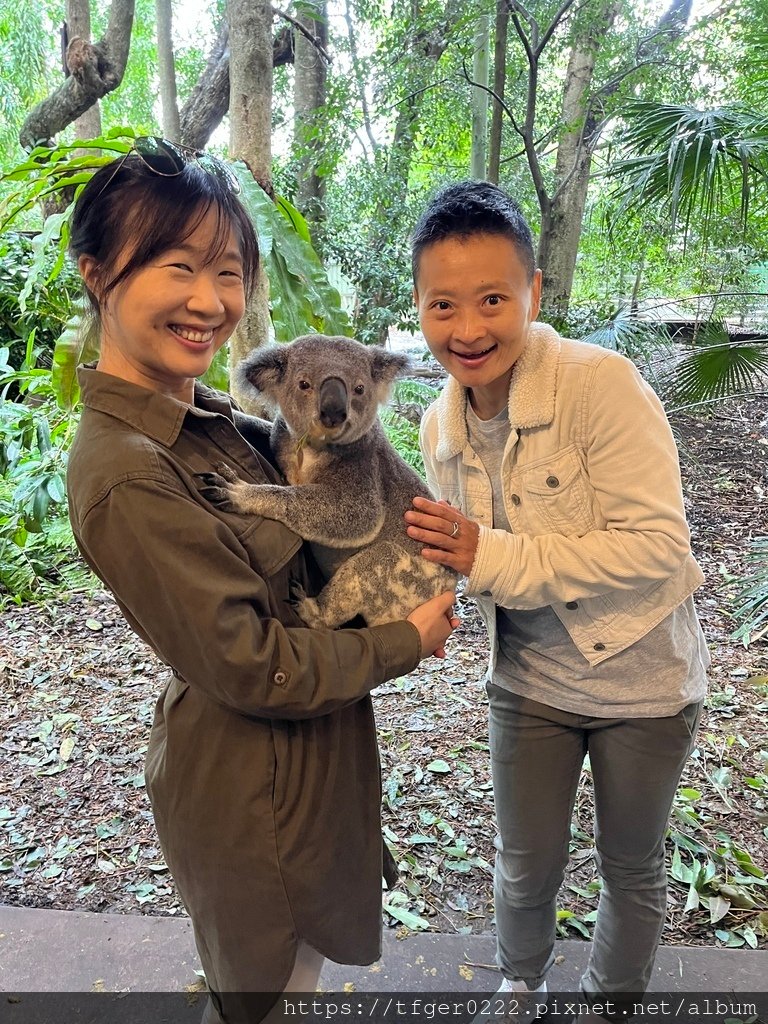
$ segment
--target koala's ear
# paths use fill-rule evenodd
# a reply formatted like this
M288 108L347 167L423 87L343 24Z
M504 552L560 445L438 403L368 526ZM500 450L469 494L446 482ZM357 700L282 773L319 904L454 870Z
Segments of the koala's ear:
M371 360L371 378L378 383L391 384L397 377L402 376L407 372L411 365L410 359L406 355L393 353L381 347L373 346L368 349Z
M253 352L240 363L235 372L236 379L242 391L249 387L268 395L282 382L287 368L289 355L288 351L282 346L271 346Z

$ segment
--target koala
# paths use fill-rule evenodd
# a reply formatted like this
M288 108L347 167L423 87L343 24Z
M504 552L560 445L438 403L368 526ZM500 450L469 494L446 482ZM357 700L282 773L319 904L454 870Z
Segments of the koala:
M203 474L202 496L226 510L280 520L309 542L328 583L314 599L296 587L294 595L299 616L312 628L335 628L361 614L370 626L407 617L417 605L456 586L454 571L423 559L420 544L407 536L403 515L414 496L432 497L420 477L397 453L388 440L377 415L379 407L387 398L395 378L406 370L409 359L377 347L368 347L347 338L308 334L292 343L255 351L236 370L242 389L253 388L280 408L271 428L270 445L288 485L256 485L240 480L230 468L220 464L218 473Z

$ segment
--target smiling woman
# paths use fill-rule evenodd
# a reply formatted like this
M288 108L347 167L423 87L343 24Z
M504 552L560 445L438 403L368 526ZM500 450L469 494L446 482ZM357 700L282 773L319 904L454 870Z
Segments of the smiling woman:
M224 250L217 254L218 219L214 210L208 210L184 241L157 256L149 263L125 279L106 295L101 310L101 351L99 369L147 388L164 392L189 403L193 400L194 380L208 369L215 354L232 334L244 311L243 261L234 230L230 230ZM99 268L94 257L82 254L78 262L80 272L93 294L99 294Z
M112 592L130 624L171 670L157 702L144 774L163 854L190 915L211 996L205 1024L248 1024L275 1019L271 1008L281 990L314 991L324 955L344 963L370 964L380 955L382 847L378 755L370 691L384 681L412 670L422 658L441 648L451 630L452 593L425 603L405 619L366 629L308 629L293 609L293 585L314 597L323 584L298 535L278 521L223 512L205 500L197 481L224 459L252 484L283 483L270 459L269 424L244 416L228 397L196 381L238 324L258 268L255 232L226 175L210 172L198 155L168 173L137 151L101 168L82 192L73 214L71 245L101 330L99 365L79 368L84 410L69 460L68 485L72 530L86 561Z

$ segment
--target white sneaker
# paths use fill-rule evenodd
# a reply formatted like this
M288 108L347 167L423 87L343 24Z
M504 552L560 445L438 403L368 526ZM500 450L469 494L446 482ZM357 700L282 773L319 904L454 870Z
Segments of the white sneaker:
M490 998L482 1000L480 1013L472 1020L471 1024L504 1024L504 1022L515 1022L515 1024L533 1024L537 1017L540 1006L547 1001L548 995L546 980L534 989L530 989L524 981L504 978L498 989Z

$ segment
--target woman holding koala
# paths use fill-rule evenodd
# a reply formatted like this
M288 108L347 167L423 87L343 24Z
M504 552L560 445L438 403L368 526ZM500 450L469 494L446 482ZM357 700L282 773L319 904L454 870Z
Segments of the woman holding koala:
M380 825L380 774L370 691L385 680L412 671L423 657L438 653L457 621L451 617L452 593L425 603L404 620L368 629L309 630L289 603L292 582L315 594L322 584L299 536L276 521L224 513L202 498L195 478L224 460L252 483L279 483L262 422L245 416L223 395L197 381L236 327L256 278L259 255L253 227L237 196L238 181L221 162L159 139L137 139L129 154L98 170L79 197L71 221L71 248L100 328L98 365L79 368L84 410L70 458L68 485L72 528L86 561L115 596L129 623L169 667L171 676L157 703L146 759L146 781L163 852L194 926L197 946L212 996L204 1020L240 1024L272 1019L279 991L314 991L325 955L341 963L369 964L380 955L383 846Z

